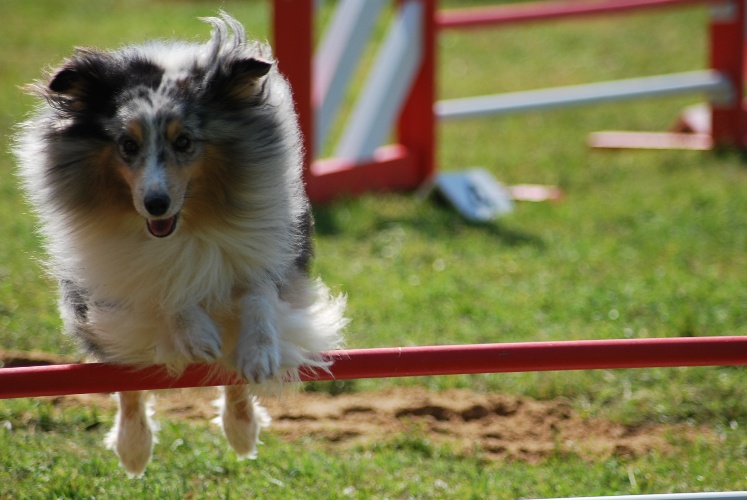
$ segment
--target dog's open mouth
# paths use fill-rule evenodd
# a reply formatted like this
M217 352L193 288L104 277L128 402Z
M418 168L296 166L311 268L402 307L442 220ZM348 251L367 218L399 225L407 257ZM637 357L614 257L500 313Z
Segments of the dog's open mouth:
M172 234L177 227L178 214L165 219L146 219L147 228L151 235L158 238L163 238Z

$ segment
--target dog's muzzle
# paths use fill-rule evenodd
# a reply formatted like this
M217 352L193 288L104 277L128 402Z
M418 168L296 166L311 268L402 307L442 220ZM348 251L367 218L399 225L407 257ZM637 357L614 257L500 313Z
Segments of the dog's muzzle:
M155 192L149 193L145 196L144 203L145 208L149 214L155 217L160 217L168 212L171 204L171 200L167 193ZM161 218L155 219L147 218L146 221L147 228L151 235L160 238L166 237L172 234L176 227L178 219L178 214L167 218Z
M146 223L149 233L155 237L162 238L166 237L172 234L176 228L178 219L178 214L171 217L163 219L146 219Z

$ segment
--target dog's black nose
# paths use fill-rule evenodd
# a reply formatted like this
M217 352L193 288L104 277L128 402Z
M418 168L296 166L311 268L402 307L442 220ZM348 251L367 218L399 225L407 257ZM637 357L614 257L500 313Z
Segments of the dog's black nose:
M145 194L144 205L149 214L156 217L164 215L168 211L170 204L170 197L165 193L161 193L158 192Z

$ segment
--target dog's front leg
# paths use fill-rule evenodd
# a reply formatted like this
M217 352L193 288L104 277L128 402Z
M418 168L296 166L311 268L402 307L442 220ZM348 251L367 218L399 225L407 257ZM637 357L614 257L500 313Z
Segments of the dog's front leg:
M156 346L155 357L155 362L181 368L185 363L200 362L212 362L220 356L222 345L222 340L220 332L212 318L199 306L192 306L182 310L170 319L170 326L171 334L163 339L161 343Z
M150 460L154 441L152 424L146 399L147 392L136 391L119 393L119 409L114 426L107 436L105 442L108 448L113 450L119 458L121 464L131 477L141 476Z
M274 289L263 294L259 292L250 293L242 297L239 302L240 318L239 333L237 341L235 355L236 367L239 374L248 381L256 383L263 383L276 376L280 370L281 362L280 341L276 323L276 309L275 304L278 298L270 294L277 293Z
M190 360L199 361L213 361L220 355L222 342L220 332L211 318L201 307L196 306L183 311L177 318L177 344L179 348Z

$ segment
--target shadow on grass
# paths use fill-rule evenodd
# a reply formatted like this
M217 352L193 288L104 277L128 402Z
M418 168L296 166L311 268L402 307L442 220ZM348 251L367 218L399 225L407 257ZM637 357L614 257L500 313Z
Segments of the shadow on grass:
M445 202L434 198L418 199L402 196L402 204L405 208L392 215L391 210L376 210L376 198L370 196L363 201L352 199L347 199L321 206L314 206L315 230L320 236L333 236L348 235L354 238L364 238L397 224L429 239L442 239L457 238L477 233L489 236L501 244L512 247L527 246L544 249L547 244L538 236L511 226L510 222L500 219L487 223L478 223L467 221ZM392 195L387 195L387 204L391 205Z

